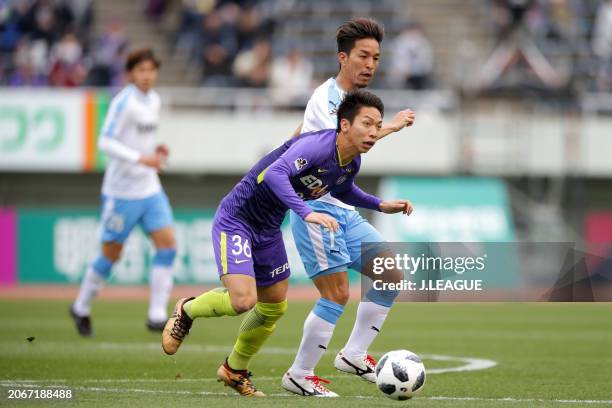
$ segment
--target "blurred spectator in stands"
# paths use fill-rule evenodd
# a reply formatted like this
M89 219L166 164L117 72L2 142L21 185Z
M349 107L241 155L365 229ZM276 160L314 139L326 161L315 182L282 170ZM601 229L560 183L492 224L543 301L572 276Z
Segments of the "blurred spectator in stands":
M233 65L233 73L238 80L238 85L241 86L262 88L267 85L270 69L271 46L268 40L264 38L260 38L256 40L251 48L243 50L238 54Z
M123 65L125 53L128 47L128 42L125 34L124 23L117 19L114 19L107 25L103 34L94 41L91 51L92 67L89 72L86 82L88 86L108 86L113 85L117 86L121 84L122 80Z
M417 23L412 23L407 26L395 40L390 47L391 61L391 65L389 74L391 86L396 87L405 87L411 89L421 90L433 87L433 50L430 42L424 33L421 26Z
M82 43L87 44L90 40L90 35L92 31L93 17L93 9L92 0L69 0L68 4L74 17L74 27L73 29Z
M260 28L261 18L257 9L255 6L249 6L241 12L237 22L237 36L239 49L251 48L255 39L260 35Z
M32 30L29 37L33 40L43 40L48 50L57 39L59 35L58 31L55 26L55 21L52 8L46 3L42 4L36 3L35 4L30 11L30 18L33 22L32 26Z
M146 8L145 12L154 23L159 23L165 12L167 8L168 4L168 0L147 0Z
M22 37L17 46L14 56L14 62L15 66L13 71L8 78L7 85L12 86L47 86L46 65L47 67L46 55L43 55L42 62L39 54L38 57L36 47L31 47L29 41L26 37Z
M548 22L548 26L546 32L546 37L553 40L566 42L570 41L578 35L578 24L576 20L575 12L570 5L569 0L548 0L547 5L547 13L549 17Z
M200 47L202 59L203 77L203 84L209 86L228 86L232 85L232 64L237 51L237 47L236 34L234 28L230 25L224 24L221 17L217 11L212 11L202 19L203 28L200 37Z
M84 81L86 73L82 58L82 48L77 38L74 34L70 33L64 35L60 41L54 46L51 52L51 66L49 74L49 84L53 86L72 87L78 86Z
M174 41L175 52L186 56L187 63L193 62L194 56L199 54L200 50L198 49L203 17L214 9L215 0L182 0L182 6L180 20L174 35ZM199 63L199 58L194 58Z
M27 22L28 4L26 0L21 0L13 3L9 2L0 2L0 55L11 53L16 50L19 41L23 34L28 32ZM14 7L10 7L12 3Z
M279 105L286 105L306 103L309 93L312 91L311 86L313 79L313 64L303 56L296 48L290 50L288 54L282 56L275 59L272 64L269 82L272 97Z
M592 41L592 45L594 53L599 60L599 67L597 75L597 88L601 91L612 91L612 0L607 0L601 4L598 10L595 23Z

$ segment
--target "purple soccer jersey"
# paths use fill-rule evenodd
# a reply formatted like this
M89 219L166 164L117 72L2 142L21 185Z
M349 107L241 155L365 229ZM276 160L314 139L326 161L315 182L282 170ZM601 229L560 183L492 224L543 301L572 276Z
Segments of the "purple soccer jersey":
M349 163L341 165L336 144L336 133L335 128L303 134L289 140L268 154L255 165L220 203L213 227L213 240L219 274L236 273L254 276L259 286L267 286L287 278L290 274L280 228L288 209L293 209L303 220L312 210L302 201L316 199L329 192L343 202L359 207L378 210L381 200L362 191L353 182L360 168L361 159L359 154Z

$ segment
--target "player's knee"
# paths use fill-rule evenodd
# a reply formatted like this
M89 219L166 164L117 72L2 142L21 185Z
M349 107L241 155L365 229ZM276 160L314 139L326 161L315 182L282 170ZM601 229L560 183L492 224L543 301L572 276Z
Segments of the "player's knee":
M154 256L153 263L155 266L171 267L173 264L177 253L176 248L163 248L157 250Z
M120 258L123 246L121 244L113 243L105 243L102 247L102 256L109 260L113 264L117 262Z
M251 296L247 295L245 296L241 296L231 297L231 303L232 307L237 314L242 314L252 309L255 305L257 301L256 296Z
M337 290L334 294L334 299L330 299L332 300L336 303L343 305L347 304L350 297L350 294L348 288L344 288L342 287L337 289Z
M327 299L337 304L346 305L350 297L349 287L348 284L340 283L338 284L332 285L324 289L321 294L323 298Z

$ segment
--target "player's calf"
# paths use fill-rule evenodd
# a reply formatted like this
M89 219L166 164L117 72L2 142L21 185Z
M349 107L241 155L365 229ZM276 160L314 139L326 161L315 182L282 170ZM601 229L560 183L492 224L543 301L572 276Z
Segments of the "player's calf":
M71 307L69 313L74 322L76 329L81 336L88 337L93 336L93 332L90 314L92 301L103 286L106 280L110 276L112 267L117 258L109 259L106 255L102 254L89 266L82 280L77 298Z
M168 319L167 310L168 301L173 287L173 265L176 254L176 248L158 248L153 259L153 265L151 270L149 279L151 291L149 307L148 313L147 328L152 331L162 331Z

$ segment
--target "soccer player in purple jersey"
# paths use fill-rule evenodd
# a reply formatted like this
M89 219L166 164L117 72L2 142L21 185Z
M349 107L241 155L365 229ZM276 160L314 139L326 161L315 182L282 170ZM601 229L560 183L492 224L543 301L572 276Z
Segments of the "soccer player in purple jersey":
M224 287L211 290L195 298L183 298L177 302L173 315L168 321L162 336L162 346L167 355L176 353L196 318L246 314L239 331L238 338L231 353L217 371L218 379L244 396L266 396L253 385L248 367L251 360L274 330L276 323L287 310L286 296L290 271L280 228L287 212L290 208L308 223L325 227L331 234L339 228L338 221L328 215L314 211L302 201L316 199L328 192L345 203L390 214L402 212L407 215L413 210L408 200L383 200L364 192L355 185L354 180L360 168L362 153L366 153L375 145L382 122L384 107L380 99L370 92L357 91L347 95L339 106L337 128L306 133L291 139L262 158L243 178L221 202L216 213L212 230L215 256L220 277Z

